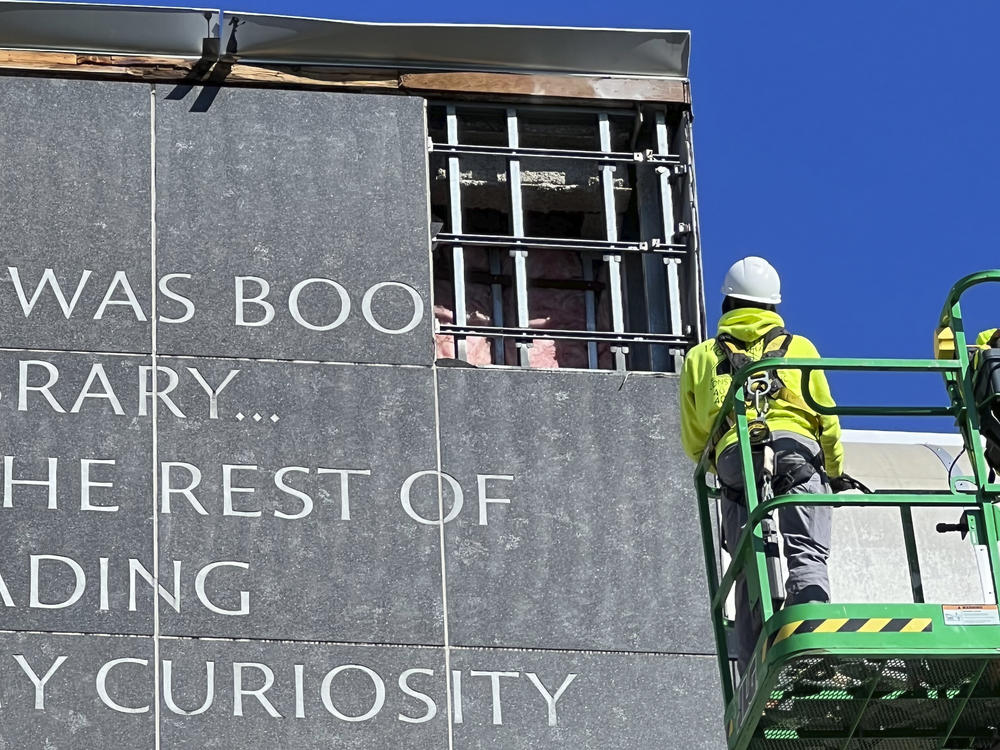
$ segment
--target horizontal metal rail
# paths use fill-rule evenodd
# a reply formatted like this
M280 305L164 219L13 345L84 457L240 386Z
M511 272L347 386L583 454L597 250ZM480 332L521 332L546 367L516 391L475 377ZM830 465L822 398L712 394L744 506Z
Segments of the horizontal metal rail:
M730 553L731 561L718 585L718 589L712 600L713 613L724 603L735 580L743 568L742 559L748 552L754 532L766 515L775 509L786 506L917 507L973 507L976 503L975 498L963 493L944 493L913 494L888 493L854 495L846 494L795 494L779 496L759 503L748 515L748 519L736 545Z
M962 294L972 287L980 284L1000 281L1000 268L979 272L968 275L959 280L951 289L947 297L941 313L940 324L947 327L955 321L953 317L955 305L957 305Z
M600 253L605 254L638 253L667 256L687 256L689 252L685 244L669 244L658 241L650 242L643 241L637 242L557 238L535 237L515 237L507 235L455 234L441 232L434 236L434 242L447 245L453 245L491 247L501 247L513 249L555 250Z
M590 251L604 253L629 252L650 252L649 242L628 242L624 241L610 242L602 240L532 237L517 237L506 235L466 234L454 234L441 232L435 236L434 241L444 244L457 244L467 246L508 247L515 249L565 250L574 251Z
M631 118L636 117L636 110L623 108L605 108L568 105L562 106L518 103L516 107L519 114L523 112L552 113L562 116L569 114L579 114L583 115L606 114L612 117ZM494 111L507 111L511 105L506 103L472 101L462 100L433 100L428 103L429 107L453 106L463 114L475 112Z
M962 365L956 360L917 359L807 358L769 358L752 362L733 375L732 385L723 402L710 434L719 435L723 427L727 425L727 416L733 412L737 398L742 402L743 385L750 376L758 372L775 369L814 371L936 372L961 375ZM803 397L811 407L820 413L829 415L900 416L937 416L954 414L953 407L919 406L844 406L818 404L811 393L811 379L803 375ZM698 463L695 473L696 482L703 477L712 461L715 445L710 442Z
M430 153L438 153L449 156L465 155L470 156L495 156L509 158L535 158L563 160L581 160L599 162L669 164L682 164L681 156L671 154L659 154L651 152L611 152L579 150L518 147L485 146L466 144L453 144L430 142Z
M669 345L678 347L687 346L692 343L691 337L670 334L636 333L625 332L621 333L582 330L519 328L510 327L468 326L441 323L438 327L441 333L478 336L529 339L577 340L585 342L593 341L598 342L657 344Z

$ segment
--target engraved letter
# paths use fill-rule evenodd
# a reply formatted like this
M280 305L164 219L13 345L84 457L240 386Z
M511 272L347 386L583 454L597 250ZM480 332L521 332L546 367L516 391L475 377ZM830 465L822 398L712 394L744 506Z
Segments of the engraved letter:
M37 486L46 486L48 490L47 494L48 498L47 503L48 509L57 509L57 471L58 459L54 457L47 458L48 468L48 479L41 480L13 479L13 456L4 456L3 508L12 508L12 493L14 485Z
M257 470L257 465L239 465L223 464L223 516L260 517L263 511L246 511L236 510L233 505L233 494L251 494L255 492L255 488L239 487L234 487L232 483L234 470Z
M296 520L307 516L313 511L313 502L312 497L305 493L287 485L284 480L285 475L290 472L297 472L309 474L310 470L306 467L292 466L280 468L274 476L274 483L278 489L299 499L302 504L302 510L295 514L288 514L279 510L274 510L274 516L282 519L291 520Z
M44 687L47 682L67 658L67 656L63 655L58 656L44 676L40 679L38 676L27 662L24 656L20 654L13 654L13 657L32 682L35 688L35 697L34 708L37 710L44 710Z
M183 462L161 462L161 512L166 514L171 512L170 498L172 494L177 493L184 495L198 514L208 516L208 512L192 492L200 483L202 478L202 473L199 468L191 464ZM187 471L191 478L189 484L185 487L173 487L171 481L172 472L173 468L181 468Z
M457 517L462 508L464 500L462 489L458 482L447 473L440 473L434 470L424 470L416 473L408 477L404 482L400 491L400 497L404 511L414 520L420 523L428 525L437 525L439 520L429 520L414 512L410 495L410 490L413 484L418 478L428 475L439 475L438 487L441 492L441 478L451 487L454 498L454 502L451 510L440 523L447 523Z
M205 607L216 614L236 616L249 615L249 592L245 590L240 590L240 608L236 610L230 610L221 608L212 603L207 596L205 589L208 574L217 567L232 567L249 570L249 563L230 561L219 561L207 565L198 572L195 579L195 588L197 597Z
M85 590L86 582L85 574L81 566L75 561L68 557L53 555L29 555L29 608L56 609L72 606L81 598ZM42 603L39 598L39 562L43 560L49 560L65 564L73 571L75 578L75 585L74 590L66 601L59 603Z
M103 366L99 363L94 363L87 379L76 401L70 410L70 413L78 413L85 399L103 399L109 402L115 414L124 415L124 411L110 384ZM101 390L94 392L89 391L95 379L100 380Z
M255 327L265 326L273 320L275 313L275 307L265 300L270 290L269 283L263 278L248 276L246 277L235 277L235 286L236 308L235 322L236 326ZM253 303L265 309L264 315L261 319L254 321L247 321L245 317L245 307L246 303ZM248 281L252 281L258 285L259 292L258 296L247 298L244 293L244 283Z
M110 708L121 713L136 714L145 713L149 711L150 707L148 704L142 707L136 708L124 706L111 699L108 693L106 684L108 675L112 669L119 664L126 663L138 664L144 666L148 666L148 660L135 658L121 658L114 659L104 664L100 669L96 677L96 686L97 692L102 702Z
M323 278L310 278L300 282L293 287L288 298L288 308L294 320L305 328L317 331L326 331L334 329L341 325L349 315L351 303L347 290L340 284L332 280ZM340 312L334 321L325 325L316 325L305 320L298 307L298 298L302 290L308 285L313 283L323 283L333 287L336 291L340 299Z
M335 473L340 474L341 504L341 520L350 520L349 479L349 475L354 475L371 476L371 470L334 469L320 467L316 470L318 474Z
M578 675L574 673L568 674L561 685L556 691L554 695L551 695L535 674L530 672L525 674L538 690L546 701L548 712L548 726L557 726L557 722L556 703L567 688Z
M155 385L156 395L170 410L174 415L180 418L185 418L185 415L167 395L175 390L179 381L177 373L171 368L158 365ZM140 383L139 388L139 416L146 416L148 412L150 397L154 393L150 389L150 374L153 368L149 366L139 366ZM167 375L166 385L161 389L160 375Z
M80 465L81 475L81 510L88 510L104 512L114 512L120 510L118 505L105 506L95 505L91 503L90 489L93 487L113 488L113 482L104 482L92 481L90 475L90 466L96 464L115 466L117 462L113 459L81 459Z
M247 663L233 662L234 715L243 717L243 695L256 697L261 704L273 718L283 718L280 714L263 694L273 685L274 679L273 671L266 665L261 663ZM243 668L254 668L265 674L265 681L263 686L254 690L243 690Z
M136 578L137 574L147 582L151 588L156 588L160 595L175 611L180 612L180 585L181 561L173 561L174 571L174 590L173 595L162 586L136 558L129 558L129 611L136 611Z
M365 292L362 301L362 312L364 318L372 328L380 332L395 335L406 333L412 330L422 321L424 309L424 303L418 292L411 287L400 282L390 281L376 283ZM385 287L396 287L404 289L412 299L413 305L413 311L410 321L400 329L389 329L378 323L373 316L371 307L373 298L376 292Z
M480 676L488 676L491 682L492 700L492 723L495 725L502 725L502 716L500 692L500 678L505 677L518 678L520 673L516 672L482 671L472 670L469 675L473 677Z
M431 669L414 668L406 670L400 674L398 680L399 688L404 694L417 699L424 703L427 707L426 713L422 716L418 718L409 717L401 713L398 716L398 720L407 723L417 724L424 723L433 719L437 712L437 707L434 701L426 694L413 689L406 683L410 676L414 674L424 674L430 676L434 676L434 671Z
M330 713L341 720L349 722L361 722L371 719L379 713L385 702L386 695L384 682L380 676L372 670L362 665L349 665L340 665L327 673L322 682L321 693L323 704ZM371 678L375 688L375 697L372 707L363 714L356 716L351 716L344 714L337 709L333 702L331 692L331 684L334 677L338 674L349 669L353 669L363 672Z
M50 285L66 319L69 319L92 272L85 269L82 273L71 301L68 304L55 276L52 268L46 268L38 285L29 301L26 296L19 277L19 273L17 267L7 267L25 318L29 316L45 288L46 284Z
M509 498L503 497L492 498L487 495L488 490L487 486L487 482L491 480L498 480L512 482L515 478L511 475L486 475L478 474L477 481L479 505L479 524L484 526L488 524L487 513L487 504L491 503L504 504L508 504L511 502Z
M197 368L191 367L186 368L209 396L209 419L218 419L218 397L225 388L240 371L238 369L230 371L217 388L213 389L206 381Z
M184 315L178 318L168 318L161 314L158 317L159 322L166 323L177 324L186 322L194 316L195 311L195 307L189 298L174 292L168 288L167 282L175 278L181 278L188 279L192 278L192 274L178 273L168 274L160 278L158 284L159 291L165 296L170 299L181 303L185 309Z
M164 701L169 709L176 714L188 716L198 715L208 710L214 702L214 661L205 662L206 670L206 697L203 703L199 708L189 711L179 708L174 701L172 694L172 661L165 658L162 662L163 676L163 689Z
M51 363L40 360L20 360L19 365L18 400L18 411L27 411L27 392L36 391L42 394L53 410L59 413L65 413L65 409L61 406L49 390L58 381L59 375L57 367ZM28 386L28 370L30 366L39 366L48 371L48 380L40 386Z
M109 286L105 295L94 317L95 320L101 320L108 305L120 305L129 306L132 308L137 320L142 321L146 321L147 319L129 283L127 276L124 271L119 270L115 272L112 282ZM111 298L117 286L121 286L127 299L123 300L112 300Z

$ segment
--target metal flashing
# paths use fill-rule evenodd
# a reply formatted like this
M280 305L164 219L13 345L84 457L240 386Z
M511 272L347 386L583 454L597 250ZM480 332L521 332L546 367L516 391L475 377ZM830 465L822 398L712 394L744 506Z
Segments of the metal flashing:
M199 58L202 53L202 40L207 37L218 36L220 11L207 9L50 2L14 2L0 0L0 49L100 54L188 57Z
M447 24L395 24L329 20L226 11L224 48L243 61L278 64L322 64L364 67L404 67L410 69L456 70L503 72L585 74L687 78L691 35L688 31Z
M687 79L691 36L689 31L488 25L370 23L248 13L208 9L59 2L23 2L19 0L0 0L0 49L91 54L200 58L205 38L224 36L221 47L244 63L390 68L410 70L562 74ZM220 35L220 18L226 32Z

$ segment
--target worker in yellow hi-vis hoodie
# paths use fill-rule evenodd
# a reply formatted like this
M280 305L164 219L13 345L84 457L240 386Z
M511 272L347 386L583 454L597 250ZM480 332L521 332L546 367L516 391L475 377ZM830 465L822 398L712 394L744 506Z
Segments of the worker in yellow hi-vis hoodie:
M712 439L711 431L736 369L766 353L768 357L813 358L820 356L812 343L804 337L788 333L775 308L780 301L780 279L775 269L763 258L748 257L734 263L726 275L722 291L724 298L717 336L694 346L685 359L680 391L682 444L691 459L698 461ZM817 414L803 399L801 371L783 368L775 371L781 388L769 398L765 418L775 459L773 494L826 493L850 488L852 480L844 474L839 418ZM785 506L777 511L788 571L786 605L831 599L827 565L830 547L832 511L831 507ZM734 546L747 519L740 454L735 428L731 428L716 442L713 459L722 489L722 521L724 538ZM741 672L745 671L761 630L760 614L749 612L746 581L741 578L736 587L736 654ZM810 375L810 391L818 403L831 406L833 402L825 375L819 370ZM756 472L759 477L761 452L755 451ZM749 419L757 414L748 408Z

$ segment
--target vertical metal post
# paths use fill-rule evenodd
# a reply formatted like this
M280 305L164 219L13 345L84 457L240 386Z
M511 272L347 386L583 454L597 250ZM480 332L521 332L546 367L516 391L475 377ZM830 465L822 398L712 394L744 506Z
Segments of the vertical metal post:
M612 328L615 333L624 333L624 327L621 260L620 255L604 255L603 260L608 263L612 321ZM606 239L610 242L618 242L617 218L614 191L614 176L615 166L606 163L601 166L601 173ZM612 147L609 116L603 112L598 115L599 125L600 148L602 152L612 152ZM619 344L611 347L615 361L615 370L625 370L627 347Z
M985 532L985 522L981 511L970 512L966 511L964 516L969 532L969 537L974 550L983 598L983 603L996 603L996 592L993 582L988 541L988 536Z
M670 307L670 332L675 335L684 335L684 324L682 312L680 285L680 261L676 258L665 258L664 262L666 266L668 290L668 299ZM659 181L663 234L664 241L669 244L673 243L676 230L673 189L671 182L671 167L662 164L657 170ZM656 112L655 124L657 152L663 154L669 153L669 134L664 111ZM679 373L683 356L676 352L673 356L674 371Z
M638 304L630 308L630 315L640 312L641 317L630 317L630 330L637 330L637 321L646 323L645 332L669 333L668 299L666 273L666 265L661 254L654 251L641 253L633 266L626 258L629 270L638 265L644 289L642 297L645 309L640 311ZM639 232L639 239L650 245L663 238L662 211L657 170L648 164L638 164L635 169ZM667 345L648 344L644 347L633 345L630 359L633 368L657 371L670 371L672 364Z
M914 603L924 603L924 597L920 567L913 525L911 506L901 505L900 510L906 555L908 564L913 599Z
M527 250L514 248L509 251L513 259L515 283L514 287L517 315L517 327L528 330L530 321L528 303L526 262ZM520 160L512 156L508 161L508 176L511 194L511 221L512 235L517 238L525 237L524 224ZM519 126L516 108L507 108L506 115L508 146L512 148L519 148ZM518 340L516 343L519 366L526 367L530 366L529 349L532 343L528 340Z
M708 495L704 473L695 480L706 572L709 586L710 599L713 603L719 587L719 577L714 554L713 544L712 521L708 506ZM724 705L728 705L733 697L733 682L729 662L728 643L722 613L724 600L711 613L716 646L717 660L724 693Z
M463 327L468 323L466 299L464 250L461 245L454 245L452 251L453 259L454 323ZM450 156L448 160L448 168L450 215L450 229L453 234L463 234L463 227L461 192L461 176L458 156ZM455 106L449 105L446 110L447 128L447 138L450 145L459 145L458 120ZM467 343L464 336L457 334L454 338L457 359L467 360Z
M688 312L687 326L691 328L697 340L701 340L707 333L707 320L703 280L703 271L699 231L699 221L694 160L695 158L690 111L681 114L681 125L676 137L679 142L679 150L685 163L686 173L684 192L689 214L688 218L689 228L687 244L691 258L685 275L688 296L686 308Z
M761 526L757 524L750 529L752 544L748 549L748 559L738 564L743 565L751 604L756 596L760 607L762 622L766 623L773 614L773 601L768 579L767 560ZM756 472L750 446L745 397L745 388L741 387L735 395L734 408L736 419L736 428L741 454L745 496L748 517L760 503L756 482Z
M494 248L488 250L490 273L494 277L491 283L492 320L494 326L504 327L502 284L498 280L502 271L500 251ZM505 349L502 337L495 337L492 342L493 360L494 364L505 364Z
M585 307L586 327L588 331L596 331L596 296L593 288L588 288L585 292ZM595 278L593 262L589 254L580 253L584 281L593 282ZM593 369L598 369L598 350L596 341L588 341L587 345L588 355L588 368Z

